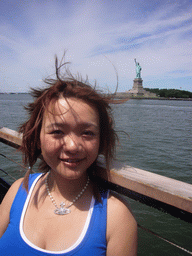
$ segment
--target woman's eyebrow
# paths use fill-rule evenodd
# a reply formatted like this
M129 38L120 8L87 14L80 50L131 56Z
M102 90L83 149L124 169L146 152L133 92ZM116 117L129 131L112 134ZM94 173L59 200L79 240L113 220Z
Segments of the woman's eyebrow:
M60 123L56 122L54 123L49 124L45 127L47 128L60 127L62 127L66 125L65 123Z
M83 127L91 127L92 126L96 128L100 128L99 127L96 123L92 122L81 122L83 123L79 122L79 125Z
M47 128L60 127L58 128L62 127L60 128L65 127L70 125L66 122L56 122L54 123L49 124L45 127ZM78 122L78 126L83 127L87 127L85 128L91 127L95 127L93 128L99 129L99 127L96 123L92 122Z

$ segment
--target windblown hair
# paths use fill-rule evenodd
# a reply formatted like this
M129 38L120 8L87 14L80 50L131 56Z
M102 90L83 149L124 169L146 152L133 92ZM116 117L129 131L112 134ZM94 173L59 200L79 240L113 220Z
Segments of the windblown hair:
M20 150L22 151L24 164L31 167L24 177L24 186L28 191L28 177L31 171L31 169L40 156L41 161L38 169L43 172L48 172L50 168L41 156L40 139L40 135L44 113L48 108L49 104L56 102L59 98L63 97L67 99L71 97L82 100L96 109L99 115L100 129L100 141L99 154L103 155L105 159L106 168L101 171L106 173L103 176L108 177L110 162L114 156L115 150L116 134L114 130L113 121L111 114L111 110L110 103L118 103L111 96L102 94L95 90L97 89L91 86L87 81L83 82L82 80L73 77L67 68L68 63L60 64L58 67L58 61L56 57L56 79L44 79L48 87L41 89L31 89L31 94L34 99L34 103L30 103L24 108L28 111L29 119L20 127L19 131L23 134L22 144ZM89 175L93 182L95 181L94 177L98 175L97 171L101 170L96 160L88 169ZM65 71L61 76L61 67L65 67Z

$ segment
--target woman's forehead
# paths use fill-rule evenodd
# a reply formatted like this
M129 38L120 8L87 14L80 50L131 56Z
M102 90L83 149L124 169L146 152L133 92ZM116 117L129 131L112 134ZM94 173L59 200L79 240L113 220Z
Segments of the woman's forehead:
M72 117L76 119L89 119L99 122L99 115L97 109L92 105L80 99L76 98L59 98L59 99L55 101L51 101L46 109L44 114L44 118L47 116L51 117L61 116L59 117L63 116L67 118L68 117Z

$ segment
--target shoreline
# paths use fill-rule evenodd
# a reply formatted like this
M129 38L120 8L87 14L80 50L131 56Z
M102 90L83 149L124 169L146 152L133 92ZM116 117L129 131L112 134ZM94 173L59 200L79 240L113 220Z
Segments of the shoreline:
M140 96L132 96L129 94L125 92L117 92L116 95L113 96L117 99L127 99L125 98L129 99L144 100L172 100L187 101L192 101L192 98L175 98L157 97L159 96L154 97Z
M138 96L129 96L131 95L125 92L117 92L114 96L115 99L128 99L145 100L171 100L188 101L192 101L192 98L173 98L157 97L159 96L154 97ZM26 92L20 92L16 93L10 92L12 93L4 93L0 92L0 95L13 95L24 94L22 95L26 94L30 94ZM111 96L113 95L112 93Z

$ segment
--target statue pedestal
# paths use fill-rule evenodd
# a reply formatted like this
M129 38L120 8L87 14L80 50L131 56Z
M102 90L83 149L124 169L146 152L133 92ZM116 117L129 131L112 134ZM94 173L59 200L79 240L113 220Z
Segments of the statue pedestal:
M129 90L129 94L130 93L136 96L143 96L145 93L145 89L144 91L143 87L142 83L143 85L143 80L140 78L135 78L133 81L133 86L131 90Z
M134 97L141 96L149 98L152 98L157 97L155 93L150 93L152 92L146 91L143 87L143 80L140 78L135 78L133 81L133 85L132 89L127 92L130 96Z

